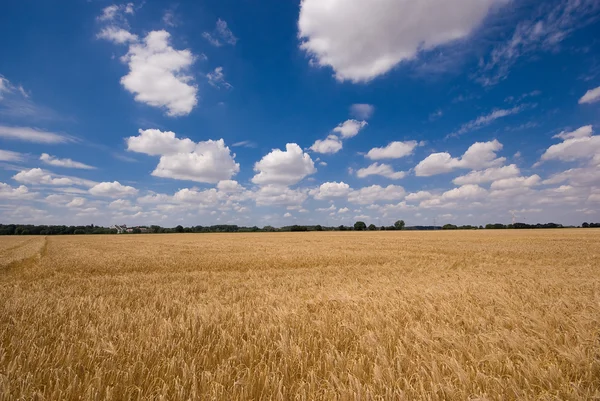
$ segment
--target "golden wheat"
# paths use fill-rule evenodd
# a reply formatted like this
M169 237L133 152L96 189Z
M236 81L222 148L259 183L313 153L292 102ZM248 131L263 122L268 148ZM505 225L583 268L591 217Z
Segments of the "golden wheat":
M0 238L0 377L0 399L83 400L125 399L312 400L418 400L538 400L600 399L600 230L488 231L449 232L285 233L156 235Z

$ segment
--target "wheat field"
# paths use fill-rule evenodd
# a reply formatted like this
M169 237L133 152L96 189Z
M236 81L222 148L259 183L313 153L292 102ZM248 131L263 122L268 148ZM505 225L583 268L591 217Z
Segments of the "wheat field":
M0 237L0 400L517 400L600 400L600 230L566 230L423 232L365 232L143 235L36 237Z

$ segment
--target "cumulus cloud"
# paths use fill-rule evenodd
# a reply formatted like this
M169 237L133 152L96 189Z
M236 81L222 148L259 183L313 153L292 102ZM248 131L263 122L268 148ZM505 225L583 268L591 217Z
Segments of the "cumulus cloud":
M296 206L300 205L308 198L307 191L300 189L291 189L288 187L280 185L263 185L253 194L256 204L259 206Z
M435 153L430 155L419 163L415 168L415 174L418 176L430 176L438 174L446 173L458 168L473 169L479 169L493 167L503 164L506 159L504 157L500 158L496 158L496 152L502 149L503 145L497 140L486 142L477 142L470 146L466 152L459 158L453 158L448 152Z
M0 182L0 199L9 200L20 200L31 199L35 197L36 193L29 192L28 188L26 186L22 185L18 187L13 187L8 184Z
M96 183L92 181L78 178L77 177L63 176L57 175L39 168L33 168L28 170L23 170L13 176L13 180L27 184L40 185L63 185L67 186L72 185L79 185L89 187L93 187Z
M396 159L408 156L412 154L414 150L419 144L415 141L409 141L403 142L399 141L395 141L390 143L386 147L374 148L372 149L364 156L372 160L391 159Z
M57 144L61 143L74 142L76 139L68 135L55 133L28 127L13 127L0 125L0 136L7 139L46 144Z
M130 186L121 185L117 180L113 182L101 182L89 189L89 193L96 196L103 196L107 197L118 198L132 196L136 195L139 191L135 188Z
M600 86L593 89L588 90L579 100L578 104L588 104L600 101Z
M95 169L95 167L79 162L73 160L68 158L61 159L50 155L46 153L42 153L39 159L43 162L49 165L68 168L83 169Z
M406 201L419 201L432 198L433 196L434 195L427 191L419 191L417 192L408 194L405 198Z
M229 28L227 22L218 18L215 29L212 33L207 32L203 32L202 37L214 46L219 47L223 46L224 44L235 45L238 40Z
M343 182L325 182L317 188L310 191L310 195L319 200L333 199L347 196L350 193L351 189L349 185Z
M350 192L348 199L351 203L362 204L370 204L383 201L400 200L404 197L406 192L402 186L390 185L384 187L377 185L372 186L366 187Z
M20 162L24 160L24 155L18 152L4 150L0 149L0 161L16 162Z
M213 71L206 74L209 84L217 88L221 88L222 87L227 89L231 89L232 85L225 80L225 75L223 71L223 67L216 67Z
M462 176L456 177L452 182L457 185L474 184L480 184L494 181L506 178L517 176L520 174L520 169L514 164L501 167L492 167L484 170L474 171Z
M368 123L365 121L360 121L351 119L344 122L340 124L335 128L334 127L333 132L338 133L344 139L353 137L357 135Z
M152 175L160 177L208 183L216 183L223 180L227 180L239 172L239 164L235 162L235 154L231 154L230 150L225 144L223 139L203 141L197 143L187 138L183 139L177 138L175 133L170 131L161 131L156 129L140 130L139 136L126 138L128 150L155 156L160 155L160 160Z
M406 173L402 171L397 172L388 164L381 164L376 162L365 168L359 169L356 173L357 177L364 178L373 175L377 175L396 180L404 178L406 175Z
M335 135L330 135L324 140L316 140L314 144L310 148L313 152L324 154L332 154L336 153L341 150L343 146L340 138Z
M486 17L494 5L503 4L507 0L455 0L451 7L453 12L448 12L449 6L446 0L434 0L412 1L380 0L375 7L371 1L361 0L346 2L335 0L302 0L298 22L300 47L310 55L313 64L320 66L329 66L334 70L335 76L339 81L366 82L389 71L400 62L417 58L419 51L428 50L467 37Z
M132 43L138 41L138 36L124 29L113 26L109 26L104 28L96 35L98 39L102 39L110 41L119 44Z
M67 207L72 208L77 208L81 207L86 204L87 200L85 198L81 197L76 197L66 204Z
M287 143L285 152L279 149L275 149L264 157L254 165L254 170L257 174L252 179L253 183L261 185L277 184L282 185L292 185L297 183L307 176L315 173L316 169L313 161L307 153L303 153L302 149L296 143Z
M553 137L563 139L563 142L550 146L541 157L540 162L552 160L556 160L568 162L579 160L593 160L600 152L600 136L596 135L592 135L593 131L591 125L588 125L571 132L563 132Z
M188 74L191 66L195 62L195 57L190 50L176 50L169 44L170 35L167 31L162 30L158 31L152 31L141 41L136 41L131 44L128 53L120 59L129 66L129 73L121 79L121 83L126 90L135 95L135 100L154 107L165 108L168 116L180 116L189 114L197 104L197 86L193 84L193 77ZM124 38L128 35L121 34L120 38ZM114 37L106 36L114 41Z
M541 177L536 174L529 177L517 177L505 178L494 181L491 185L491 189L496 189L500 190L505 189L509 189L523 187L529 187L537 185L541 182Z
M354 104L350 106L350 112L352 116L360 120L366 120L370 118L374 114L375 108L372 104Z

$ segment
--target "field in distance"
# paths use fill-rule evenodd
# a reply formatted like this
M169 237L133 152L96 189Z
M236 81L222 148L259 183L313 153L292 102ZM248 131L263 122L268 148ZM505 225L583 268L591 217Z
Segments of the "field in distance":
M359 232L136 235L38 237L0 237L0 400L32 399L41 400L165 399L272 400L417 400L559 400L600 399L600 229L565 229L561 230L491 230L440 232Z

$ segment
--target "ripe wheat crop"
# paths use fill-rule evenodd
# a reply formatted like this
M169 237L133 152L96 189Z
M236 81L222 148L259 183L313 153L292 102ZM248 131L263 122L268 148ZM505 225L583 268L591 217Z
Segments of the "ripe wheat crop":
M205 400L569 400L600 399L600 230L510 231L211 234L36 237L0 238L0 400L86 400Z

